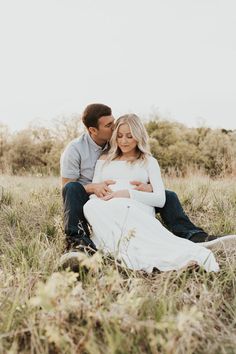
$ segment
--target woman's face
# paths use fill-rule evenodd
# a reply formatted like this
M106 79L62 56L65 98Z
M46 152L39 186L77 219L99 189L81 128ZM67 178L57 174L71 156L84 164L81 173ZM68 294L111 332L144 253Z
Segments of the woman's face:
M137 145L137 141L134 139L132 135L128 124L127 123L123 123L118 129L117 136L117 142L118 146L123 154L131 154L129 155L135 154Z

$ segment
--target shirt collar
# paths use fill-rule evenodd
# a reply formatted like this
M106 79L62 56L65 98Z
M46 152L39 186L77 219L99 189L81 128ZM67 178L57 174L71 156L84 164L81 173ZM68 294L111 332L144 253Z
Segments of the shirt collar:
M93 146L95 152L96 151L105 151L108 147L108 142L106 143L104 147L102 147L96 144L96 143L91 137L88 132L87 134L86 132L88 143L89 141L89 144Z

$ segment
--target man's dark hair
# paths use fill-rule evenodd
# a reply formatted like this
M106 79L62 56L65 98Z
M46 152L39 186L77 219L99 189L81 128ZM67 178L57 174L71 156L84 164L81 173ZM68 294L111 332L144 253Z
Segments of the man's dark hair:
M104 116L109 116L113 113L112 112L111 108L103 104L95 103L96 104L91 104L86 107L82 115L82 120L84 124L87 128L92 127L98 128L98 119Z

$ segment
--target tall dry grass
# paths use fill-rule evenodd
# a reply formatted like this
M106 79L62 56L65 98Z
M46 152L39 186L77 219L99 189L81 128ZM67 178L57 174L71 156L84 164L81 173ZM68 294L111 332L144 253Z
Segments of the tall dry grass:
M85 266L77 273L58 270L59 259L64 247L61 200L58 178L48 178L0 176L0 183L0 223L0 353L154 353L236 353L236 251L232 249L216 255L221 267L219 274L208 274L200 270L189 269L150 275L118 269L110 259L103 260L98 253L92 258L84 260ZM236 233L236 185L233 179L212 180L208 177L192 175L185 179L166 178L166 186L177 192L192 220L210 233L221 234Z

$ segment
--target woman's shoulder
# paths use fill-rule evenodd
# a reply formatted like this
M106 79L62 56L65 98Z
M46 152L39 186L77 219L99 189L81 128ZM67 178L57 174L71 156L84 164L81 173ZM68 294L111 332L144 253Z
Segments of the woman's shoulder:
M153 156L152 155L148 155L147 158L146 157L149 166L152 165L150 166L158 165L159 166L158 160Z
M101 160L106 160L107 156L107 154L103 154L99 157L98 161Z
M152 155L148 155L147 154L146 159L148 162L152 162L157 161L155 157Z

